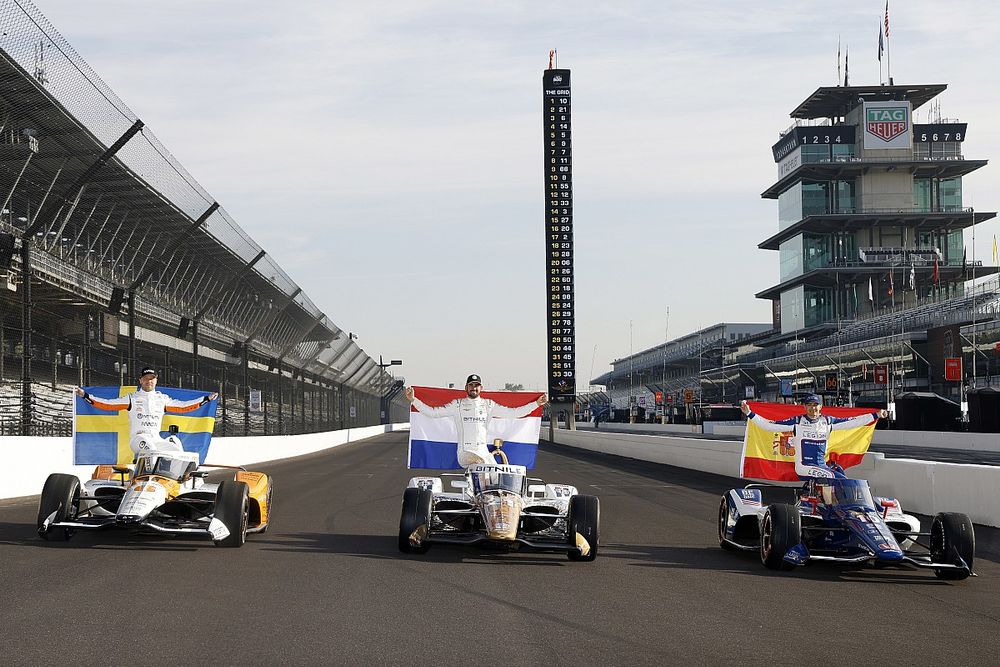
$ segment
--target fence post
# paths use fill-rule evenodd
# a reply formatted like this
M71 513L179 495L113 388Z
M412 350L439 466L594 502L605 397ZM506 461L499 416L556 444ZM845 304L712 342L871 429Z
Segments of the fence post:
M31 371L32 351L32 315L31 284L30 239L23 239L21 250L21 261L22 319L21 323L22 331L22 370L21 379L22 385L21 408L21 434L26 436L30 434L32 418L32 396L31 389L32 375Z

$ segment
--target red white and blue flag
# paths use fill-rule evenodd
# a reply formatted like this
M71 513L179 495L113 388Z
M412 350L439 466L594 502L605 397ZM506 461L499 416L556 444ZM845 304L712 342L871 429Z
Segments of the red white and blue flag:
M458 435L455 419L451 417L434 418L421 413L411 404L408 468L439 469L462 469L457 460ZM534 468L543 409L540 405L526 416L517 419L493 418L488 425L487 432L491 450L494 439L503 439L503 450L507 456L510 464ZM464 390L424 387L414 386L415 396L429 407L440 407L467 395ZM517 392L481 391L481 398L490 399L503 406L517 408L537 400L542 392Z

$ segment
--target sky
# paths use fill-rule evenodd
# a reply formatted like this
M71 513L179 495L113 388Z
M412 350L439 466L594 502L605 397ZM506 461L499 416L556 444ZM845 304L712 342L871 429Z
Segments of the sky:
M778 282L778 254L755 247L777 231L777 203L759 197L778 177L769 148L792 122L788 114L819 86L837 85L837 42L847 54L851 85L878 84L877 37L885 3L721 2L506 2L300 0L292 4L250 0L36 0L37 7L201 184L340 328L353 332L368 355L404 361L391 370L414 385L447 386L477 372L489 389L513 383L546 388L546 349L541 77L551 48L558 49L558 67L572 70L577 373L582 391L616 359L718 322L770 322L770 303L752 295ZM994 47L1000 32L1000 5L969 0L895 2L890 5L890 59L896 84L949 84L940 99L942 116L970 123L963 153L992 163L963 179L965 204L980 210L1000 210L1000 126L993 120L1000 105L1000 61ZM997 220L977 226L975 256L990 263Z

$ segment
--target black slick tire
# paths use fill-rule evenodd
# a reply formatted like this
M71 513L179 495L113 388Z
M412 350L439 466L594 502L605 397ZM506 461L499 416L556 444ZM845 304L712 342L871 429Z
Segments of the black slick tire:
M431 490L412 487L405 490L403 496L398 538L398 548L402 553L413 554L422 554L427 552L429 546L426 540L421 540L420 544L414 545L410 538L417 531L423 528L425 538L429 532L432 508L432 494Z
M796 507L784 504L769 505L765 512L761 528L760 554L761 562L766 568L774 570L792 570L795 566L783 559L788 550L799 544L801 540L801 515Z
M571 548L567 552L568 560L589 562L595 560L598 554L599 546L599 527L600 519L599 500L596 496L586 495L574 495L570 499L567 517L567 540ZM577 533L588 542L590 549L586 555L582 554L576 547L576 537Z
M249 516L249 488L247 484L241 481L227 480L220 483L216 497L214 517L223 523L230 533L227 537L220 540L214 540L215 546L228 547L241 547L245 542Z
M725 528L729 512L728 499L724 495L721 500L718 517L718 534L719 544L722 549L728 551L735 551L738 549L725 539Z
M933 518L931 530L930 551L934 562L958 564L959 557L970 569L935 569L935 575L942 580L964 580L970 576L974 561L975 551L975 537L973 523L965 513L939 513Z
M55 473L49 475L44 484L39 503L37 526L40 537L49 541L66 541L73 535L74 531L68 528L57 527L46 530L44 526L45 520L54 513L53 522L57 522L76 519L79 511L80 497L80 483L78 478L68 474Z

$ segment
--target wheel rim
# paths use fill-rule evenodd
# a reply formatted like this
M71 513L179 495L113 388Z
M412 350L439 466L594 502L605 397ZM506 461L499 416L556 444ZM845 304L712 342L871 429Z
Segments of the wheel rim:
M771 516L768 512L765 516L761 539L762 551L765 557L769 556L772 549L772 531Z
M720 504L718 526L718 536L721 543L725 538L725 529L726 517L728 513L728 507L724 498Z
M246 534L248 523L248 506L246 502L244 502L241 523L240 540L241 544L245 542L246 538Z
M943 524L939 521L935 521L932 525L930 544L930 549L932 556L939 558L945 553L945 542Z

